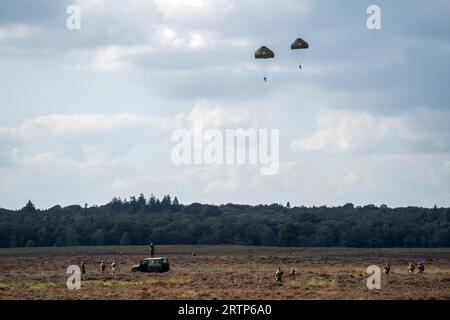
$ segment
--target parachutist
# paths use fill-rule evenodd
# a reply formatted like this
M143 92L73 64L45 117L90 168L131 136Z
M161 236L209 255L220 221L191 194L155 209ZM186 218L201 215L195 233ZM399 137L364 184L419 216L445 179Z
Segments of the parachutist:
M301 38L297 38L291 45L291 50L304 50L309 48L309 44ZM302 70L302 64L299 64L299 70Z
M265 46L261 46L255 53L255 58L258 62L263 61L269 59L273 59L275 58L275 54L272 50ZM266 71L262 74L264 74L264 81L267 82L267 73Z

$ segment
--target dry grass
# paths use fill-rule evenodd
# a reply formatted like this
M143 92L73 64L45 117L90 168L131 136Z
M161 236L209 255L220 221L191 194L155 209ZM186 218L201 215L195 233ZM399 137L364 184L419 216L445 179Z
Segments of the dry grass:
M128 247L5 249L0 250L0 299L225 299L450 299L450 249L414 250L327 249L226 247L195 247L197 256L192 256L192 247L182 246L158 247L158 255L170 257L172 270L164 274L153 274L131 273L129 268L147 254L148 247ZM382 290L369 291L366 286L367 274L365 273L367 266L374 264L381 266L388 260L392 265L392 275L382 277ZM81 290L69 291L66 286L66 267L83 261L87 264L87 275L83 277ZM115 260L120 269L116 275L99 275L98 267L102 259L108 262ZM426 261L426 274L408 275L407 263L410 259ZM281 285L274 280L274 271L280 265L286 274ZM297 272L295 279L288 279L287 274L292 266Z

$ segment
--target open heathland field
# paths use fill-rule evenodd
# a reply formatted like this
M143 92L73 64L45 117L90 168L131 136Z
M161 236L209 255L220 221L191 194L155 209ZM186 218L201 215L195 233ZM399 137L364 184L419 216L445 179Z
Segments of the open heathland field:
M72 247L0 249L0 299L218 299L429 299L450 299L450 249L352 249L330 248L291 248L224 246L156 246L156 255L170 258L171 272L160 274L131 273L130 267L149 255L149 247L137 246L120 247ZM366 268L371 265L382 266L389 261L392 267L391 275L381 277L381 290L368 290ZM83 275L80 290L68 290L66 283L69 274L65 272L70 265L79 265L81 261L85 262L87 274ZM409 260L425 262L425 274L408 274ZM274 272L280 266L284 272L283 282L275 282ZM114 259L119 269L115 275L111 275L110 264ZM107 266L105 275L100 275L99 266L104 259ZM298 274L291 280L287 274L293 266Z

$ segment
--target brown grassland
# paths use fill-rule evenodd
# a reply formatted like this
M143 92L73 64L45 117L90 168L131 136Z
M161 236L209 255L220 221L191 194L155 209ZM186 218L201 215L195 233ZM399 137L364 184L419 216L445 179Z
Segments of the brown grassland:
M126 247L76 247L0 249L0 299L150 299L154 300L175 299L316 299L450 299L450 249L353 249L331 248L276 248L229 246L156 246L157 256L167 256L171 263L171 271L163 274L130 273L130 267L149 255L149 247L130 246ZM366 286L367 277L366 268L370 265L382 266L388 260L392 266L392 275L382 276L382 290L368 290ZM82 278L81 290L68 290L66 284L67 277L66 270L69 265L79 264L82 260L86 262L87 274ZM426 266L425 274L408 275L407 266L410 259L416 262L423 261ZM283 268L285 275L281 284L275 282L274 273L278 265ZM99 276L99 264L103 258L108 266L106 275ZM115 276L111 275L109 265L114 258L120 270ZM295 279L288 279L287 274L292 266L298 271Z

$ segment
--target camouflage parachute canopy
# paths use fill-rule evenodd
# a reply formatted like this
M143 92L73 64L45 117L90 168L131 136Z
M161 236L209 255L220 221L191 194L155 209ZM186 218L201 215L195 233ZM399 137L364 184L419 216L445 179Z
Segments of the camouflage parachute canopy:
M300 38L297 38L291 45L291 49L307 49L309 48L309 44L307 42Z
M272 50L265 46L260 47L255 53L255 59L265 59L274 58L275 56L274 52Z

